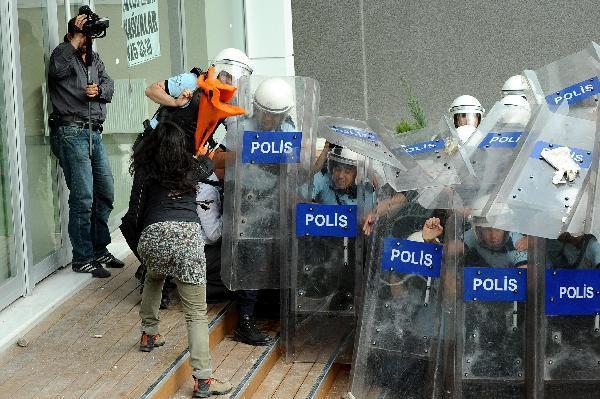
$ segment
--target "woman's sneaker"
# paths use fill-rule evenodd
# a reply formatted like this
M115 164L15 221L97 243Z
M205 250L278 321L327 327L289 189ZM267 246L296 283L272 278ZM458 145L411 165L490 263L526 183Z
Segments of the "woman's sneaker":
M80 264L72 264L72 270L79 273L91 273L93 277L100 278L107 278L111 276L111 273L107 270L101 264L94 260L92 261Z
M207 398L211 396L223 395L229 393L232 389L232 385L228 382L222 382L213 378L205 379L198 379L195 377L193 377L194 381L194 385L192 398Z

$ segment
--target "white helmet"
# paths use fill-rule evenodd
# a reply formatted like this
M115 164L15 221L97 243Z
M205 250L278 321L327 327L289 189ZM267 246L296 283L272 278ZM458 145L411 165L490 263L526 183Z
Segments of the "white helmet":
M500 100L501 104L509 106L521 107L529 111L531 110L529 103L523 96L514 94L509 94L511 95L507 95Z
M240 77L251 75L253 71L249 57L243 52L235 48L227 48L220 51L215 58L214 64L217 77L220 77L224 83L232 84L236 84ZM220 72L224 72L229 75L222 76Z
M511 95L517 95L526 98L525 93L526 85L525 78L521 75L514 75L509 78L504 84L502 88L502 96Z
M458 126L460 127L456 128L457 133L461 144L465 144L468 140L473 134L476 130L475 126L469 125Z
M327 153L327 167L328 173L333 183L333 188L336 190L340 190L344 191L356 186L355 180L350 181L347 176L343 177L343 175L339 176L340 180L338 182L334 176L334 169L341 166L343 168L347 170L352 170L356 171L358 158L358 154L346 148L340 147L336 147Z
M468 95L461 95L454 100L449 110L453 117L455 126L458 127L462 124L466 124L477 127L481 121L482 115L486 111L475 97ZM459 123L459 116L466 118L462 123Z
M449 110L449 112L453 115L460 113L477 113L481 115L485 113L485 109L481 105L481 104L475 97L468 95L461 95L454 100Z
M273 114L282 114L288 112L294 104L294 98L292 90L289 84L284 80L280 78L269 78L260 83L254 93L253 103L259 110Z
M511 124L521 125L525 126L528 122L530 118L531 114L531 108L527 100L523 97L519 95L506 95L500 102L508 108L503 114L501 119L502 123Z
M338 162L349 164L356 166L358 158L358 154L344 147L334 147L328 154L328 158Z

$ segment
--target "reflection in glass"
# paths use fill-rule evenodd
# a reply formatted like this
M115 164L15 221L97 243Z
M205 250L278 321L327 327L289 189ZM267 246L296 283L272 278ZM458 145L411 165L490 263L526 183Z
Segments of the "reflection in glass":
M5 106L3 96L0 96L0 284L14 276L13 268L15 264L14 261L15 248L14 243L14 228L12 220L11 194L10 183L8 153L7 140L6 119L4 113ZM0 92L4 92L4 86L2 80L0 80Z
M28 212L28 226L32 244L33 263L36 264L62 247L59 219L58 180L56 159L51 155L46 125L47 111L45 98L47 94L46 85L46 75L44 59L47 35L45 23L46 1L29 1L19 0L18 5L18 16L22 90L23 100L27 170L28 194L29 207Z
M132 145L138 134L143 131L142 122L153 114L158 106L145 97L144 92L145 88L155 82L166 79L183 71L173 69L172 57L177 56L170 50L172 37L177 31L171 32L172 15L178 3L165 0L158 0L158 11L160 46L161 56L131 68L128 66L127 51L127 39L124 30L119 27L122 17L122 5L97 1L94 11L100 16L109 18L111 25L105 38L96 40L96 48L105 65L108 74L115 81L115 93L111 102L107 108L107 118L104 125L103 141L115 181L115 195L114 208L108 221L111 232L119 227L121 218L127 210L132 179L128 171Z

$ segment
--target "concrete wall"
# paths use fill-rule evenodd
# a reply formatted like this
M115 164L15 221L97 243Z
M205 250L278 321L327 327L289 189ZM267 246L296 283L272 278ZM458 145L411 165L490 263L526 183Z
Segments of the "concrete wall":
M406 105L406 96L399 79L406 79L422 103L429 123L434 124L447 109L454 98L461 94L475 95L488 110L499 98L501 86L508 77L525 69L536 69L556 59L582 49L592 40L600 43L600 30L596 27L600 17L600 8L594 0L549 2L533 0L514 1L434 0L427 2L395 0L340 0L324 2L317 0L292 1L295 66L296 74L315 77L321 82L321 113L361 119L366 116L379 118L391 129L402 118L410 118Z

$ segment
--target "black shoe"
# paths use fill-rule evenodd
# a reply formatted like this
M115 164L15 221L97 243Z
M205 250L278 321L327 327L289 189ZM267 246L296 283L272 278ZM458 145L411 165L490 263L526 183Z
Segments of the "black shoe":
M234 339L240 342L255 346L263 346L271 344L273 342L273 338L258 329L257 328L253 319L246 315L245 316L241 316L236 329L234 333Z
M72 264L72 270L79 273L91 273L93 277L100 278L107 278L111 276L111 273L107 270L99 263L95 261L91 261L83 264Z
M170 301L168 293L163 291L159 308L165 310L163 309L168 309L170 304Z
M354 299L352 293L348 292L337 292L331 299L329 306L329 310L334 311L341 311L352 312L354 303L353 302Z
M140 264L137 269L134 275L136 278L137 279L143 284L145 280L146 270L146 268L144 264Z
M110 253L108 253L104 255L96 258L96 261L102 264L106 267L111 268L122 268L125 266L124 262L123 262L115 257Z

